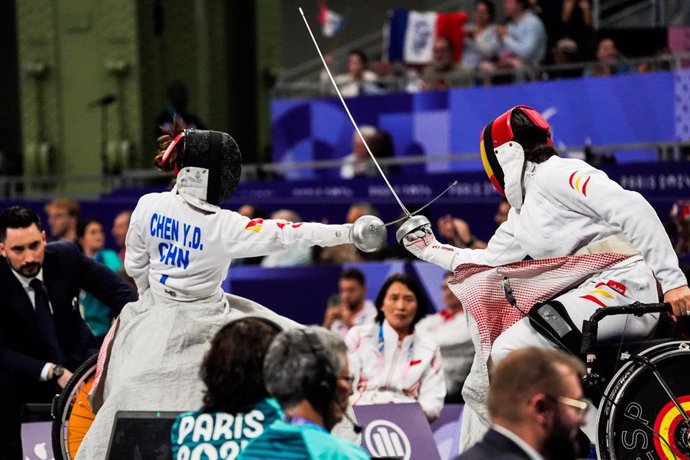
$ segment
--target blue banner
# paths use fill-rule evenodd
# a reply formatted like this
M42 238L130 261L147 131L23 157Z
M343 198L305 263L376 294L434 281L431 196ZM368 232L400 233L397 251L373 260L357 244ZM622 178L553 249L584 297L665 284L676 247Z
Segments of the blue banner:
M389 132L393 140L395 156L425 155L429 156L478 152L479 134L486 123L509 108L519 104L532 105L551 122L555 144L560 147L580 147L589 143L596 145L653 142L666 142L678 139L678 126L687 124L688 113L678 110L685 98L679 97L683 79L677 78L681 73L662 72L657 73L623 75L604 78L587 78L487 87L466 88L410 94L392 94L348 99L349 107L358 125L372 125ZM353 128L338 99L272 100L272 125L273 161L285 163L343 158L351 152ZM481 170L479 160L474 161L430 163L403 167L407 173ZM337 170L324 171L295 171L287 174L291 178L333 177L339 175ZM656 152L626 152L618 157L619 162L653 160Z

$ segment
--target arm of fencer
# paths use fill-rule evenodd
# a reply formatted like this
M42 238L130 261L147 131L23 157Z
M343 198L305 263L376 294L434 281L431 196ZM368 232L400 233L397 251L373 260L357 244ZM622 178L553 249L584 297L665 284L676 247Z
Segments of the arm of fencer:
M284 248L303 249L315 246L328 247L352 242L351 224L332 225L319 223L301 222L296 223L275 219L250 219L234 212L222 210L227 221L223 223L225 248L228 256L236 258L263 256Z
M421 226L406 234L400 242L407 250L420 259L434 264L452 272L460 264L470 264L496 266L523 260L527 254L519 245L512 234L512 226L510 219L502 224L488 243L486 249L478 249L458 248L454 246L438 242L434 235L430 224Z

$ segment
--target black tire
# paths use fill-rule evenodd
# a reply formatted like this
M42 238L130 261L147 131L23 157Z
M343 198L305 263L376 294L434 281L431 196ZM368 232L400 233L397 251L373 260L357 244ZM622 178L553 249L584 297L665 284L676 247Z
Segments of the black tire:
M73 460L75 452L71 456L65 441L65 432L74 400L83 383L95 374L98 355L97 353L86 360L74 373L61 393L57 395L53 405L52 414L53 418L51 434L54 458L54 460Z

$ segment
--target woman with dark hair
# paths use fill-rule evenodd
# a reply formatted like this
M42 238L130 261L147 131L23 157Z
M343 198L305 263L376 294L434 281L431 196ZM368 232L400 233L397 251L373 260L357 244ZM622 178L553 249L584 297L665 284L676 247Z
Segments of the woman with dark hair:
M235 458L250 441L263 433L265 428L283 415L277 402L268 395L263 376L263 362L270 344L281 329L278 325L262 318L249 317L230 322L221 329L211 341L211 348L205 355L201 368L200 375L206 387L202 408L196 411L180 414L173 425L171 435L173 459L208 458Z
M84 255L105 266L115 272L119 272L123 267L119 257L115 251L105 248L105 237L102 224L98 219L88 219L77 223L77 241L83 251ZM82 310L82 315L96 338L101 342L110 327L115 316L115 312L86 291L80 291L79 303Z
M439 347L432 341L415 333L415 326L429 311L429 300L420 285L410 276L403 274L394 274L386 280L378 294L375 302L378 312L375 325L354 326L348 333L346 339L350 369L354 377L354 394L352 398L352 405L386 403L418 402L429 420L436 419L442 408L446 390Z

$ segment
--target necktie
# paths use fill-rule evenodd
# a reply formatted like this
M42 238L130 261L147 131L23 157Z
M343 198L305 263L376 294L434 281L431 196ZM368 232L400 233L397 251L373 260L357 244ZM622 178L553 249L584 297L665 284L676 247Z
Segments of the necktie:
M52 362L59 364L62 362L60 347L57 339L57 335L53 316L50 310L49 302L47 292L41 280L35 278L28 284L35 290L35 313L38 325L47 346L50 348L52 356Z

